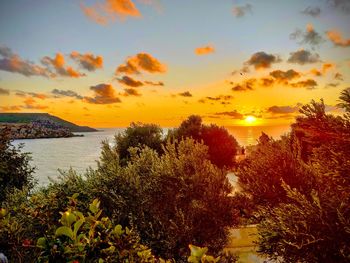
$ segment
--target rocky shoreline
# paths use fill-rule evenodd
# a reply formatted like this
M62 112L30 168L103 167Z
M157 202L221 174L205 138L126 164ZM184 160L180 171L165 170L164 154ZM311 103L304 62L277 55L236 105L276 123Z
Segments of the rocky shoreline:
M9 135L10 139L29 139L50 138L58 138L79 137L84 135L76 135L72 133L69 129L49 121L36 121L29 123L0 123L0 130L4 130Z

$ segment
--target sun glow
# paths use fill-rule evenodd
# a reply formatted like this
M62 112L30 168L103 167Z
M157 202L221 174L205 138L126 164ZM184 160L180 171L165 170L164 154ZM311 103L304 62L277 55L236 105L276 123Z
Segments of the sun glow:
M249 115L247 116L246 116L244 120L247 125L254 125L252 124L256 123L257 120L256 117Z

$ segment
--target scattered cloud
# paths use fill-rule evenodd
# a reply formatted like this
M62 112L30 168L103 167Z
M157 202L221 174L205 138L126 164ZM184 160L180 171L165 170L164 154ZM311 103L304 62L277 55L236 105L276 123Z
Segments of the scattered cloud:
M299 109L300 105L299 104L295 106L272 106L268 108L267 107L267 112L273 114L286 114L297 113Z
M86 6L82 3L80 6L83 12L88 18L97 23L102 25L106 25L109 21L114 21L117 16L120 20L124 20L128 17L139 17L142 15L131 0L104 0L106 1L96 3L95 5L90 6Z
M18 90L15 95L21 97L28 97L37 98L43 100L47 99L49 96L45 94L41 93L30 92L26 92L24 91Z
M327 83L325 86L325 88L334 88L339 86L341 84L339 83Z
M195 49L195 54L198 55L207 55L211 53L214 53L215 52L215 48L211 45L206 45L208 46L199 47Z
M14 106L0 106L0 110L3 112L8 112L19 111L23 108L22 107L17 105L12 105Z
M273 63L277 63L282 61L279 56L271 54L267 54L267 53L260 51L262 52L257 52L252 55L249 60L244 63L247 65L256 67L254 68L256 69L263 69L270 68Z
M209 102L214 103L212 102L217 102L224 105L230 104L230 102L233 98L234 100L234 96L230 95L219 95L214 97L212 96L208 96L197 101L200 103L204 103Z
M119 103L121 102L120 98L116 96L116 94L115 90L112 85L103 83L95 86L91 86L90 88L94 93L94 97L84 97L84 100L89 103L96 104L108 104Z
M263 77L259 79L259 85L263 86L264 87L269 87L273 86L275 81L274 80L274 79L266 77Z
M320 62L320 58L318 54L316 53L314 53L314 54L307 50L302 49L294 52L292 52L290 53L290 57L288 58L287 62L292 63L300 64L301 65L313 63Z
M37 102L32 98L26 98L28 99L24 100L24 106L22 106L22 108L34 110L38 110L47 109L48 107L48 106L37 104Z
M144 85L144 83L140 81L134 79L128 76L124 76L121 78L116 79L122 84L127 85L125 86L135 87L139 87Z
M235 17L240 18L244 16L248 13L252 13L252 5L248 3L242 6L235 6L232 11Z
M237 119L241 120L244 119L244 115L235 110L231 111L221 112L218 112L213 115L220 116L224 116L229 117L233 119Z
M42 58L41 62L48 67L53 69L54 71L55 69L56 74L63 77L67 77L78 78L83 76L87 76L85 74L78 71L69 66L65 66L65 59L62 53L57 53L55 57L53 58L46 56Z
M308 15L314 17L316 17L320 15L321 11L322 10L318 7L313 7L309 6L302 11L300 12L303 14Z
M305 88L309 90L313 89L318 85L316 81L312 79L306 79L308 80L297 81L299 82L291 83L290 85L295 88Z
M9 95L10 93L11 92L7 89L1 88L0 86L0 95Z
M349 47L350 45L350 38L348 39L344 39L342 35L339 31L335 30L331 30L326 32L328 38L335 46L344 47Z
M345 80L344 79L343 76L340 72L336 72L334 76L334 79L341 81Z
M325 41L323 37L316 31L315 31L313 26L312 24L308 24L304 33L301 29L296 29L295 32L291 33L290 35L290 39L297 40L301 40L297 43L300 44L308 44L312 46L317 46L324 42Z
M83 96L80 95L74 91L70 90L62 90L54 89L50 92L56 96L61 97L72 97L78 99L83 99Z
M294 79L302 77L300 76L302 75L298 72L292 69L286 71L278 70L271 71L269 75L273 77L276 81L280 82L288 84L287 83L290 81Z
M9 48L4 46L0 46L0 70L6 71L14 73L18 73L28 77L33 76L53 77L51 76L54 74L47 69L32 62L31 61L22 59L20 56L12 52L13 51Z
M178 93L179 96L186 97L193 97L193 95L188 91L184 91L186 92Z
M103 57L101 56L94 56L94 55L90 53L80 54L79 52L73 51L72 53L71 51L70 57L74 60L84 69L90 71L95 71L95 70L103 67Z
M145 84L153 86L164 86L164 83L160 81L156 82L148 81L144 81L144 85Z
M125 90L124 88L124 93L121 95L126 96L141 96L141 95L136 89L132 88L126 88Z
M254 78L250 78L252 79L248 79L239 84L235 84L231 89L233 90L231 91L249 91L254 90L254 85L256 84L257 80ZM235 83L230 83L233 84Z
M332 63L324 63L322 66L322 68L320 70L315 68L311 69L310 72L312 75L317 76L321 76L325 75L328 71L335 67L336 66Z
M116 70L117 75L122 73L127 74L140 74L142 70L143 71L150 73L162 73L166 72L166 65L162 63L151 55L147 53L139 53L134 56L127 58L127 59L124 64L120 65Z
M349 14L350 12L350 1L348 0L327 0L330 6L337 10L346 14Z

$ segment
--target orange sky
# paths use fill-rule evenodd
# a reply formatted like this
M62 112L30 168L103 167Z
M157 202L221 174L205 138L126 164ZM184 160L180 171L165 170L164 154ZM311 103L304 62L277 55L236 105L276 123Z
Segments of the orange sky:
M134 121L157 123L165 128L175 126L192 113L201 115L205 122L228 126L239 125L275 125L291 123L298 112L299 107L313 99L317 100L323 98L330 112L340 112L335 106L341 90L349 87L350 70L350 5L348 1L277 1L241 1L237 2L225 1L216 2L204 0L187 2L177 1L86 0L81 2L50 1L46 3L15 1L0 3L0 112L47 112L78 124L96 127L123 127Z

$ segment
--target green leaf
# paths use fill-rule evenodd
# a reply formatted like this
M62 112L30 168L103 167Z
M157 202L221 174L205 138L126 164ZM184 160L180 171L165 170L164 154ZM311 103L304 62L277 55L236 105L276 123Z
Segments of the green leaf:
M116 227L115 225L114 232L119 238L124 232L122 229L122 226L118 224Z
M191 252L191 256L197 257L198 258L202 258L203 254L204 256L205 254L208 250L209 249L205 247L203 248L197 246L191 245L189 245L190 250Z
M44 237L39 238L37 241L37 245L36 243L37 247L44 248L46 247L46 238Z
M72 241L73 239L73 232L70 227L64 226L62 226L58 228L55 233L56 236L61 236L63 235L69 237Z
M80 228L83 224L85 220L83 219L79 219L79 220L75 222L74 227L74 236L76 237L78 232Z
M100 201L98 199L94 199L93 201L89 206L89 210L94 214L96 214L98 212L100 204Z

